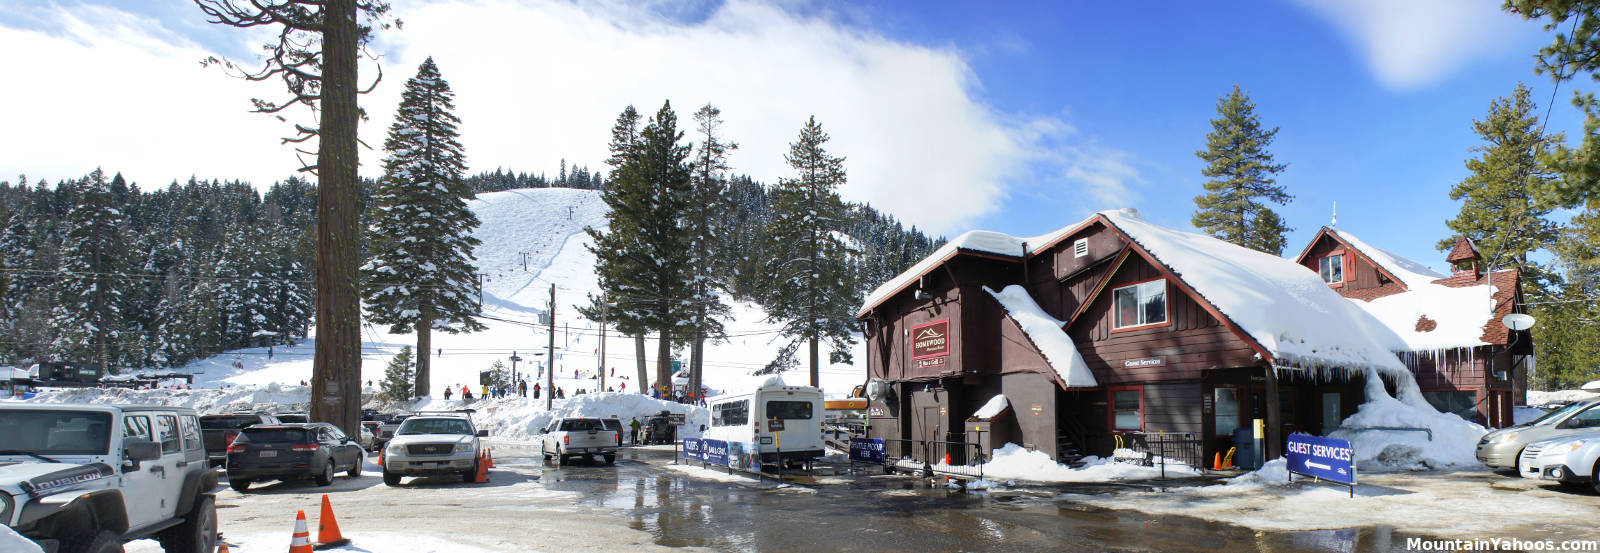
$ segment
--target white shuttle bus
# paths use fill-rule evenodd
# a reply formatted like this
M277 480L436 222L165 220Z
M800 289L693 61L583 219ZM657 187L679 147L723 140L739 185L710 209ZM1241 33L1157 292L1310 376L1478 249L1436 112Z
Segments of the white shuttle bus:
M708 405L711 412L711 426L704 431L701 438L726 441L758 444L762 463L790 465L824 456L824 403L822 394L818 388L807 386L790 386L770 380L751 391L708 398Z

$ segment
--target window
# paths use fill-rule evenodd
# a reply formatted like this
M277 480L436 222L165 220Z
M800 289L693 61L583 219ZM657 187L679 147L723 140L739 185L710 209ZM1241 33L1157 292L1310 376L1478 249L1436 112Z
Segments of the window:
M601 431L605 430L603 423L597 419L565 419L560 424L560 431L576 432Z
M397 431L397 435L449 434L472 435L473 431L470 422L464 419L454 418L412 418L406 420Z
M1073 245L1073 249L1074 257L1077 258L1085 257L1088 253L1088 246L1086 237L1075 241Z
M1118 329L1150 325L1162 324L1167 321L1166 296L1166 286L1163 278L1118 288L1113 290L1114 314L1114 328Z
M1454 414L1469 422L1475 422L1477 418L1477 392L1470 390L1462 391L1445 390L1441 391L1424 391L1423 395L1430 405L1440 412Z
M713 410L713 426L738 426L747 424L749 416L749 405L748 400L740 400L714 405Z
M1343 254L1335 254L1319 259L1319 274L1324 281L1329 284L1339 283L1343 282L1342 272L1343 266Z
M1558 427L1564 429L1591 428L1600 428L1600 406L1595 406L1588 409L1563 421Z
M1109 392L1111 396L1109 403L1112 413L1111 422L1113 431L1143 431L1142 406L1142 387L1137 386L1111 388Z
M813 414L813 404L809 401L767 401L766 406L767 419L784 419L807 420L811 419Z
M187 415L179 418L184 444L185 450L198 450L203 449L204 445L198 427L197 418L192 415Z
M161 447L163 454L181 451L181 438L178 432L177 417L170 415L159 415L157 420L161 435Z
M151 427L148 417L144 416L126 416L124 419L124 439L132 438L152 440Z
M1240 412L1238 389L1231 387L1219 387L1214 389L1214 417L1215 435L1222 436L1231 436L1239 426Z
M111 428L111 416L108 412L47 410L6 409L0 412L0 448L25 451L47 456L54 455L104 455L108 450Z

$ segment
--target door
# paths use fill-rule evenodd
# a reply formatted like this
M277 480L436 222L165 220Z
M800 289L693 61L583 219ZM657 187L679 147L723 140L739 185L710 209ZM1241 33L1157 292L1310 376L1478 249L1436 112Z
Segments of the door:
M130 470L130 462L124 461L122 468L124 473L121 479L121 486L128 515L130 528L142 527L156 522L162 519L160 511L163 494L163 481L152 471L161 470L160 460L142 461L137 469ZM127 415L123 417L123 443L136 439L148 440L159 443L154 430L154 423L149 415Z
M160 520L176 516L177 503L182 494L184 479L189 464L182 441L182 436L177 416L168 414L154 416L155 427L161 446L162 455L159 462L162 494L159 502Z
M1321 430L1323 435L1327 435L1337 429L1342 422L1341 403L1341 393L1328 392L1321 395Z
M351 443L346 434L336 427L331 426L325 427L324 437L325 447L330 447L336 458L335 471L346 470L354 466L358 461L357 446Z
M768 430L772 431L775 439L784 451L819 451L823 449L820 432L822 412L820 400L805 396L768 394L755 396L760 405L761 413L760 419Z

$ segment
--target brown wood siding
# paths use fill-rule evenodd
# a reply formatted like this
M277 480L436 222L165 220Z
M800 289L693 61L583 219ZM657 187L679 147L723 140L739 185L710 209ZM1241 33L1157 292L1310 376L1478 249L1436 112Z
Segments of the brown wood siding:
M1332 286L1335 291L1347 297L1369 300L1404 291L1402 284L1391 280L1380 272L1377 266L1369 262L1366 257L1328 234L1323 234L1306 253L1300 263L1314 273L1318 272L1320 259L1343 250L1344 257L1343 282Z
M1060 279L1080 270L1089 264L1115 254L1123 248L1125 243L1121 236L1101 223L1097 222L1058 242L1047 254L1056 260L1054 278ZM1088 254L1082 257L1075 257L1072 245L1079 239L1087 239Z
M1169 324L1113 333L1112 290L1121 286L1162 276L1161 272L1138 256L1132 256L1120 266L1106 287L1068 331L1101 385L1176 380L1198 380L1205 369L1259 365L1252 348L1208 312L1195 300L1170 283L1167 288ZM1122 364L1126 359L1163 357L1164 367L1123 368Z
M1203 386L1199 380L1190 381L1147 384L1143 386L1145 432L1191 433L1201 437L1204 431L1203 398Z

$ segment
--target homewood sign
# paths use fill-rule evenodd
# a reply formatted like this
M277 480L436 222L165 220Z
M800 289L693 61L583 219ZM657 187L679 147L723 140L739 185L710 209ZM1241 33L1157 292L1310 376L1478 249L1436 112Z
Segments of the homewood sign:
M939 366L945 365L949 352L949 319L946 318L915 326L911 328L912 345L912 358L916 368Z

